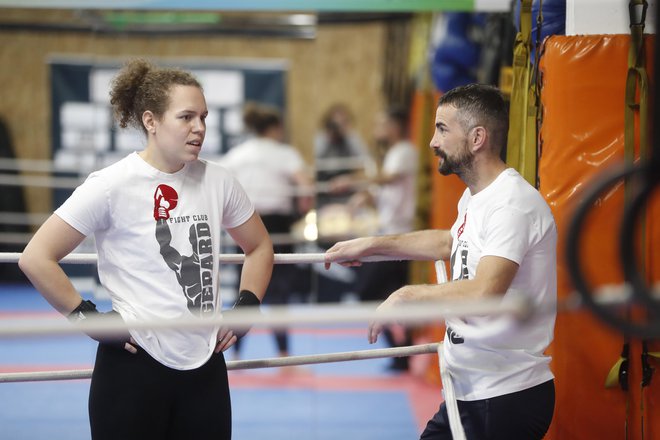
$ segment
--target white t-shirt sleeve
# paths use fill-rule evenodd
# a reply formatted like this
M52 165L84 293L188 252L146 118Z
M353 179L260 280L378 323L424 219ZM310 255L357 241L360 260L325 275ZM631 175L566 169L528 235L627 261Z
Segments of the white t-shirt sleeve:
M233 228L241 225L247 221L254 213L254 207L240 183L234 177L229 177L226 187L226 192L224 196L224 205L222 225L227 228Z
M495 209L487 218L484 225L485 242L481 255L484 256L496 256L505 258L520 264L531 245L530 241L533 226L531 217L518 209L506 206L502 206Z
M79 232L86 236L90 235L96 231L106 229L109 225L109 202L107 188L102 178L92 173L55 212L55 214Z

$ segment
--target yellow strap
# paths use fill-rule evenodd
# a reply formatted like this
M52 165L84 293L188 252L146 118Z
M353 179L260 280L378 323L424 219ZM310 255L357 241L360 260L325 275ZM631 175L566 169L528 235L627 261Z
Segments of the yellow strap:
M635 143L634 118L635 112L639 111L639 154L641 160L646 160L649 151L648 128L648 110L649 80L646 68L646 63L644 37L645 18L647 6L646 0L629 0L631 38L628 57L628 68L625 92L625 107L624 160L626 164L632 164L636 158L634 149ZM641 247L640 270L646 273L646 216L644 212L641 216ZM627 181L623 191L626 204L630 202L632 187ZM642 6L642 13L638 20L633 15L636 6ZM639 92L639 101L636 97Z
M605 388L614 388L619 386L619 374L621 366L625 359L620 357L612 367L607 375L605 382Z
M639 111L640 119L640 157L645 158L648 148L648 100L649 82L646 67L644 40L644 19L647 6L646 0L630 0L629 6L631 15L630 20L631 38L628 56L628 70L626 79L625 98L625 116L624 155L626 163L631 164L634 160L634 142L635 138L634 127L634 117L635 111ZM639 22L634 22L632 16L635 6L642 6L644 11ZM637 98L637 90L639 90L639 102Z
M536 96L536 83L530 63L532 41L531 40L532 16L532 0L521 0L520 31L516 36L514 44L513 69L513 81L510 104L510 123L509 127L506 160L508 165L518 170L527 181L536 187L537 135L536 119L537 115Z
M520 32L524 39L525 45L531 45L532 16L532 0L521 0L520 21Z

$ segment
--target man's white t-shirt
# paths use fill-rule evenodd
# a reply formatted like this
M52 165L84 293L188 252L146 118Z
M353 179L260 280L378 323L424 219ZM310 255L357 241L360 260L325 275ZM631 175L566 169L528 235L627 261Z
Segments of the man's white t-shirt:
M517 263L519 267L510 287L504 296L523 295L534 305L543 307L543 312L534 314L529 320L521 321L509 316L484 316L446 319L447 329L443 351L454 384L457 400L480 400L523 390L551 380L553 376L549 368L550 357L543 354L553 338L556 310L556 253L557 235L555 223L549 207L537 190L530 185L513 169L506 169L486 188L472 196L467 188L458 204L458 218L450 230L453 241L451 259L452 280L474 279L478 263L483 256L502 257Z
M251 202L236 180L219 165L201 160L189 163L176 173L168 174L153 168L135 152L114 164L91 174L54 213L84 235L94 234L98 255L98 269L100 281L110 294L113 307L126 322L175 319L192 315L203 319L220 313L222 301L219 297L219 261L221 228L234 228L246 222L254 212ZM212 355L216 342L217 327L191 330L131 330L131 335L142 348L163 365L182 370L197 368L205 363Z
M418 156L416 148L409 141L401 141L392 146L385 155L382 171L384 175L399 176L395 181L382 185L377 195L377 205L381 234L394 234L412 231L416 206L415 187L416 177L418 166Z
M255 137L231 149L221 160L221 164L230 170L243 186L255 208L261 214L292 214L294 210L294 194L296 186L294 180L294 175L304 170L305 163L298 151L291 146L264 137Z

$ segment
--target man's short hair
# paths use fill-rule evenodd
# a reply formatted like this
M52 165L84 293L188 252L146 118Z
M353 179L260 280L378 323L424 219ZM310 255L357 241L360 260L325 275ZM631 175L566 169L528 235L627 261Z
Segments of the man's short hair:
M476 126L484 126L488 131L492 140L491 145L499 153L506 145L507 141L509 117L508 112L508 105L500 91L494 86L479 84L471 84L457 87L443 94L439 99L438 106L449 105L457 109L459 121L466 132Z

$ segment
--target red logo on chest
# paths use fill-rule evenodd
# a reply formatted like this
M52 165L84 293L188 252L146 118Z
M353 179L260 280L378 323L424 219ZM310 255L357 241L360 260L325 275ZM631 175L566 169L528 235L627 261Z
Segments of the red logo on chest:
M465 226L467 217L467 212L464 217L464 220L460 227L458 228L457 235L457 239L460 239L461 236L464 231Z
M178 193L171 187L161 183L156 189L154 196L154 220L167 220L170 216L170 211L176 207L178 203Z

